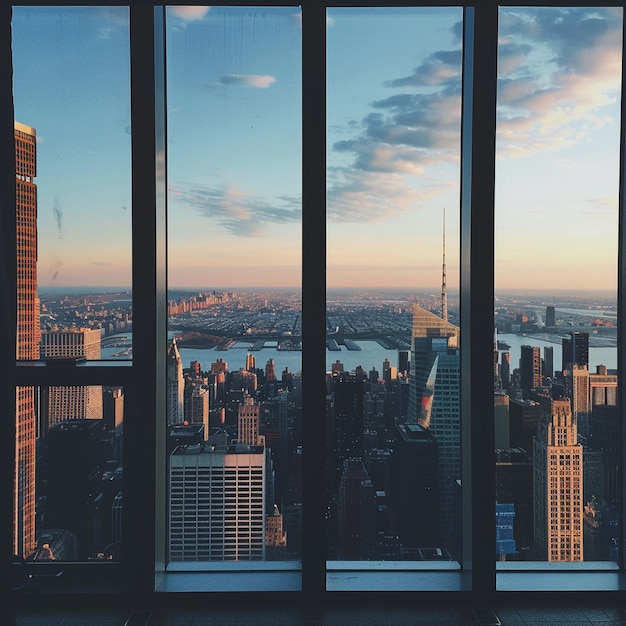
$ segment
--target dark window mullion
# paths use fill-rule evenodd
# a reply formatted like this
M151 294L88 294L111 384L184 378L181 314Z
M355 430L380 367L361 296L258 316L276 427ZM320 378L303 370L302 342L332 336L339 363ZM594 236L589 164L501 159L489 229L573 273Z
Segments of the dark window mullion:
M495 592L495 496L493 372L494 234L494 206L498 6L493 3L479 3L474 7L466 7L464 14L463 68L461 170L461 376L463 483L464 566L471 564L472 590L483 593Z
M156 108L155 19L153 6L133 3L130 8L131 116L132 140L132 213L133 347L133 382L126 394L124 463L125 497L124 557L130 568L133 591L139 597L154 590L155 547L155 474L157 429L161 423L159 411L164 411L166 328L166 306L164 250L164 205L157 200Z
M302 42L303 54L302 77L302 126L303 130L302 177L302 314L303 349L302 357L303 385L303 518L302 522L303 544L303 589L306 594L318 595L325 590L326 569L325 564L326 545L324 529L326 446L325 433L326 269L326 5L310 0L302 4Z

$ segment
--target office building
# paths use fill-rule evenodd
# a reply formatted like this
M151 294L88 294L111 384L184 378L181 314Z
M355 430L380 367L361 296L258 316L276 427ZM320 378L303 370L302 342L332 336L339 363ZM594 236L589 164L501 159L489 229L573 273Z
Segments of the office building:
M578 443L577 430L569 399L553 400L545 396L540 402L541 408L540 420L534 444L533 465L534 521L534 546L538 560L557 561L583 561L583 454L582 445Z
M543 354L544 354L542 367L543 377L543 383L546 383L554 377L554 348L551 346L544 346L543 350Z
M263 445L263 440L259 433L259 416L260 408L258 403L249 395L245 394L242 401L239 406L238 413L238 442L244 444L252 446Z
M546 306L546 313L545 324L546 328L553 328L556 324L556 315L554 306Z
M189 384L184 391L184 424L203 424L204 436L206 439L209 434L209 392L205 387L195 384Z
M503 390L496 390L494 393L494 408L495 430L495 450L510 448L510 432L509 407L510 397Z
M182 361L175 338L168 341L167 352L167 420L170 425L183 423L184 419L184 381Z
M36 174L36 130L16 121L14 127L16 179L17 265L17 302L16 359L21 360L37 360L39 356L40 333L39 318L39 303L37 289L37 187L34 181ZM36 445L35 390L31 387L17 387L16 392L16 412L15 465L13 495L13 552L26 558L35 548L35 481Z
M562 338L562 370L567 370L574 364L585 365L589 366L589 333L580 331L572 331L568 333L569 337Z
M101 419L103 415L103 391L102 386L65 386L63 387L50 387L43 390L42 397L44 410L43 415L47 417L40 430L44 436L48 429L64 420ZM99 360L101 356L101 329L80 328L76 329L48 331L42 332L40 352L42 359L74 359Z
M403 548L411 549L440 547L439 500L439 446L433 434L428 430L413 424L398 424L395 429L394 448L389 463L389 502L394 512L396 532Z
M265 452L263 446L249 446L241 443L229 444L225 438L216 436L201 444L177 447L170 456L169 479L169 556L171 561L245 561L264 560L266 539L264 499L265 479Z
M460 424L460 351L458 344L460 335L458 327L415 304L413 314L411 368L407 422L429 429L439 444L439 511L443 546L448 547L452 546L454 525L453 490L454 482L461 479Z
M539 347L527 345L522 345L520 349L520 385L523 393L528 394L532 388L539 387L542 385L542 365L540 351Z

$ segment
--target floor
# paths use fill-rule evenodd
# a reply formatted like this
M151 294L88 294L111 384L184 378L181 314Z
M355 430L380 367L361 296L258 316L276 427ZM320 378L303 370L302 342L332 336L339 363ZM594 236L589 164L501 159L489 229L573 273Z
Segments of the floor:
M626 610L612 601L602 604L586 605L582 602L569 602L558 605L547 603L534 605L510 605L492 608L428 606L424 607L395 603L376 607L360 604L340 604L319 609L304 606L276 607L243 606L235 600L232 606L192 606L185 608L159 607L145 610L82 608L72 610L55 608L20 608L17 613L15 624L21 626L236 626L302 625L307 626L441 626L458 624L464 626L535 625L550 624L600 625L619 624L626 626Z

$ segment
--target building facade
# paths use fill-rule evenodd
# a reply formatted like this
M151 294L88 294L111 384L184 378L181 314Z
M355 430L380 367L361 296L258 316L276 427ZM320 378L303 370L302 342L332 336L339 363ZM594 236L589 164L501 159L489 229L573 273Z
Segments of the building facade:
M583 448L578 442L576 423L573 416L569 399L553 400L545 396L541 401L541 416L534 445L533 464L534 508L534 541L539 560L556 561L583 561Z
M17 335L16 358L20 360L35 360L39 358L40 329L39 318L40 309L37 288L37 189L34 179L36 175L36 130L16 121L14 125L16 178L17 267ZM31 387L17 387L16 392L16 427L15 464L13 498L13 548L16 555L28 556L35 548L35 481L36 445L35 390Z
M224 438L211 437L207 442L195 445L181 446L175 449L170 457L169 480L169 529L168 533L169 555L171 561L248 561L265 560L265 546L266 536L264 499L265 479L265 452L263 446L248 446L244 444L228 444Z

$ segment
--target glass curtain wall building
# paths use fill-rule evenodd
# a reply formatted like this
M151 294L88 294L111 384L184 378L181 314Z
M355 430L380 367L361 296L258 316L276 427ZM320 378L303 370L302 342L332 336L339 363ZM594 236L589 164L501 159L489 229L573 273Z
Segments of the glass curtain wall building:
M499 591L623 590L623 429L621 405L623 264L623 3L589 8L574 2L519 7L497 2L339 6L312 2L205 6L149 4L58 6L27 2L0 9L2 158L2 279L3 392L12 419L2 421L2 502L14 514L0 526L4 556L18 575L26 567L38 592L79 594L85 587L122 595L247 591L325 594L345 591L487 593ZM543 187L547 173L561 184Z

